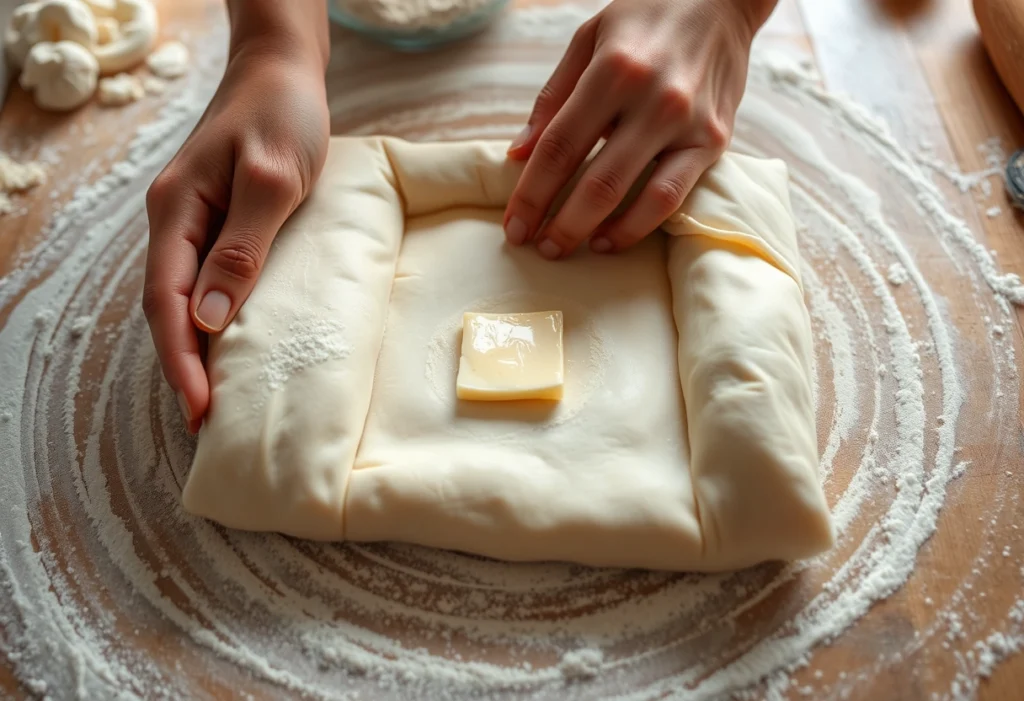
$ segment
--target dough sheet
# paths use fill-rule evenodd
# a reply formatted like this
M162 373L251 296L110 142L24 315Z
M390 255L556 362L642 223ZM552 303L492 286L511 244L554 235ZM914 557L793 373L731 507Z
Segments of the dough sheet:
M388 138L334 138L320 183L278 235L259 283L230 326L211 340L208 361L213 396L182 498L187 511L232 527L322 540L403 541L511 560L563 560L589 565L711 571L814 556L832 545L832 528L819 477L811 371L812 336L799 278L799 256L784 163L728 153L703 176L679 212L636 248L616 256L580 253L564 261L546 262L530 248L507 247L501 229L502 211L522 168L506 161L504 142L416 144ZM561 402L466 402L455 397L463 312L563 311L566 394Z

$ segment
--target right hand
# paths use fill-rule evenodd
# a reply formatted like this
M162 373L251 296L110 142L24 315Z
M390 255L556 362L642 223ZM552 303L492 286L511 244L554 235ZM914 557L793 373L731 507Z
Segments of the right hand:
M190 432L197 432L210 402L210 388L200 354L200 332L215 333L225 328L254 288L272 242L284 222L309 193L326 160L330 126L324 81L324 59L307 50L287 52L260 42L233 51L219 89L188 140L150 187L147 197L150 232L143 304L165 378L176 394Z

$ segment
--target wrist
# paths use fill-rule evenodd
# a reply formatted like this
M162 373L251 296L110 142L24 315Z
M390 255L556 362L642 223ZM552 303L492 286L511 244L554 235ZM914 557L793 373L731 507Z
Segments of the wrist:
M244 56L275 57L297 62L323 72L326 68L330 53L328 20L325 0L317 0L227 0L231 32L229 59Z

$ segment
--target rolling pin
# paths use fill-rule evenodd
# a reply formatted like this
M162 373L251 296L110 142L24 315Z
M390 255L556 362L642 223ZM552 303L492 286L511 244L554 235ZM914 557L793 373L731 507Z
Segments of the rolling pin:
M1024 0L973 0L973 10L980 29L982 41L999 76L1021 112L1024 113ZM1024 208L1024 149L1012 154L1006 169L1006 182L1008 194L1016 207Z
M1020 0L973 0L974 13L980 30L982 40L999 76L1021 111L1024 112L1024 3Z

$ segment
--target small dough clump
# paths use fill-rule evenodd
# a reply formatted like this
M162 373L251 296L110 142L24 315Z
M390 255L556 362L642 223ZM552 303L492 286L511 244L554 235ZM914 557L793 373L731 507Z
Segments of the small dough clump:
M33 93L36 104L43 109L58 111L67 111L80 106L90 98L95 90L100 69L95 58L83 45L69 41L37 43L29 52L20 79L20 85L26 90Z
M42 164L38 162L16 162L6 153L0 151L0 215L8 214L14 211L14 203L9 196L13 193L24 192L46 181L46 173Z
M99 83L98 102L104 106L122 106L141 99L146 92L141 80L130 74L122 73L115 76L101 79Z
M29 2L17 7L10 18L4 39L7 58L15 67L20 68L24 65L29 52L34 44L39 43L38 13L42 3L38 2Z
M180 77L185 74L189 61L189 51L185 45L177 41L171 41L163 44L146 59L147 66L154 75L166 80Z
M150 95L162 95L166 90L166 82L163 80L154 76L145 76L142 80L142 85L146 93Z
M99 100L103 105L121 105L136 101L147 93L162 94L163 81L183 75L187 68L189 57L187 48L178 41L169 42L151 55L158 33L158 17L152 0L40 0L25 3L15 9L4 33L5 50L10 63L23 71L21 85L34 93L36 104L43 109L63 111L83 105L96 90L99 75L107 76L121 74L147 59L154 81L144 85L140 79L123 76L102 85ZM69 44L80 45L80 50L67 48Z

